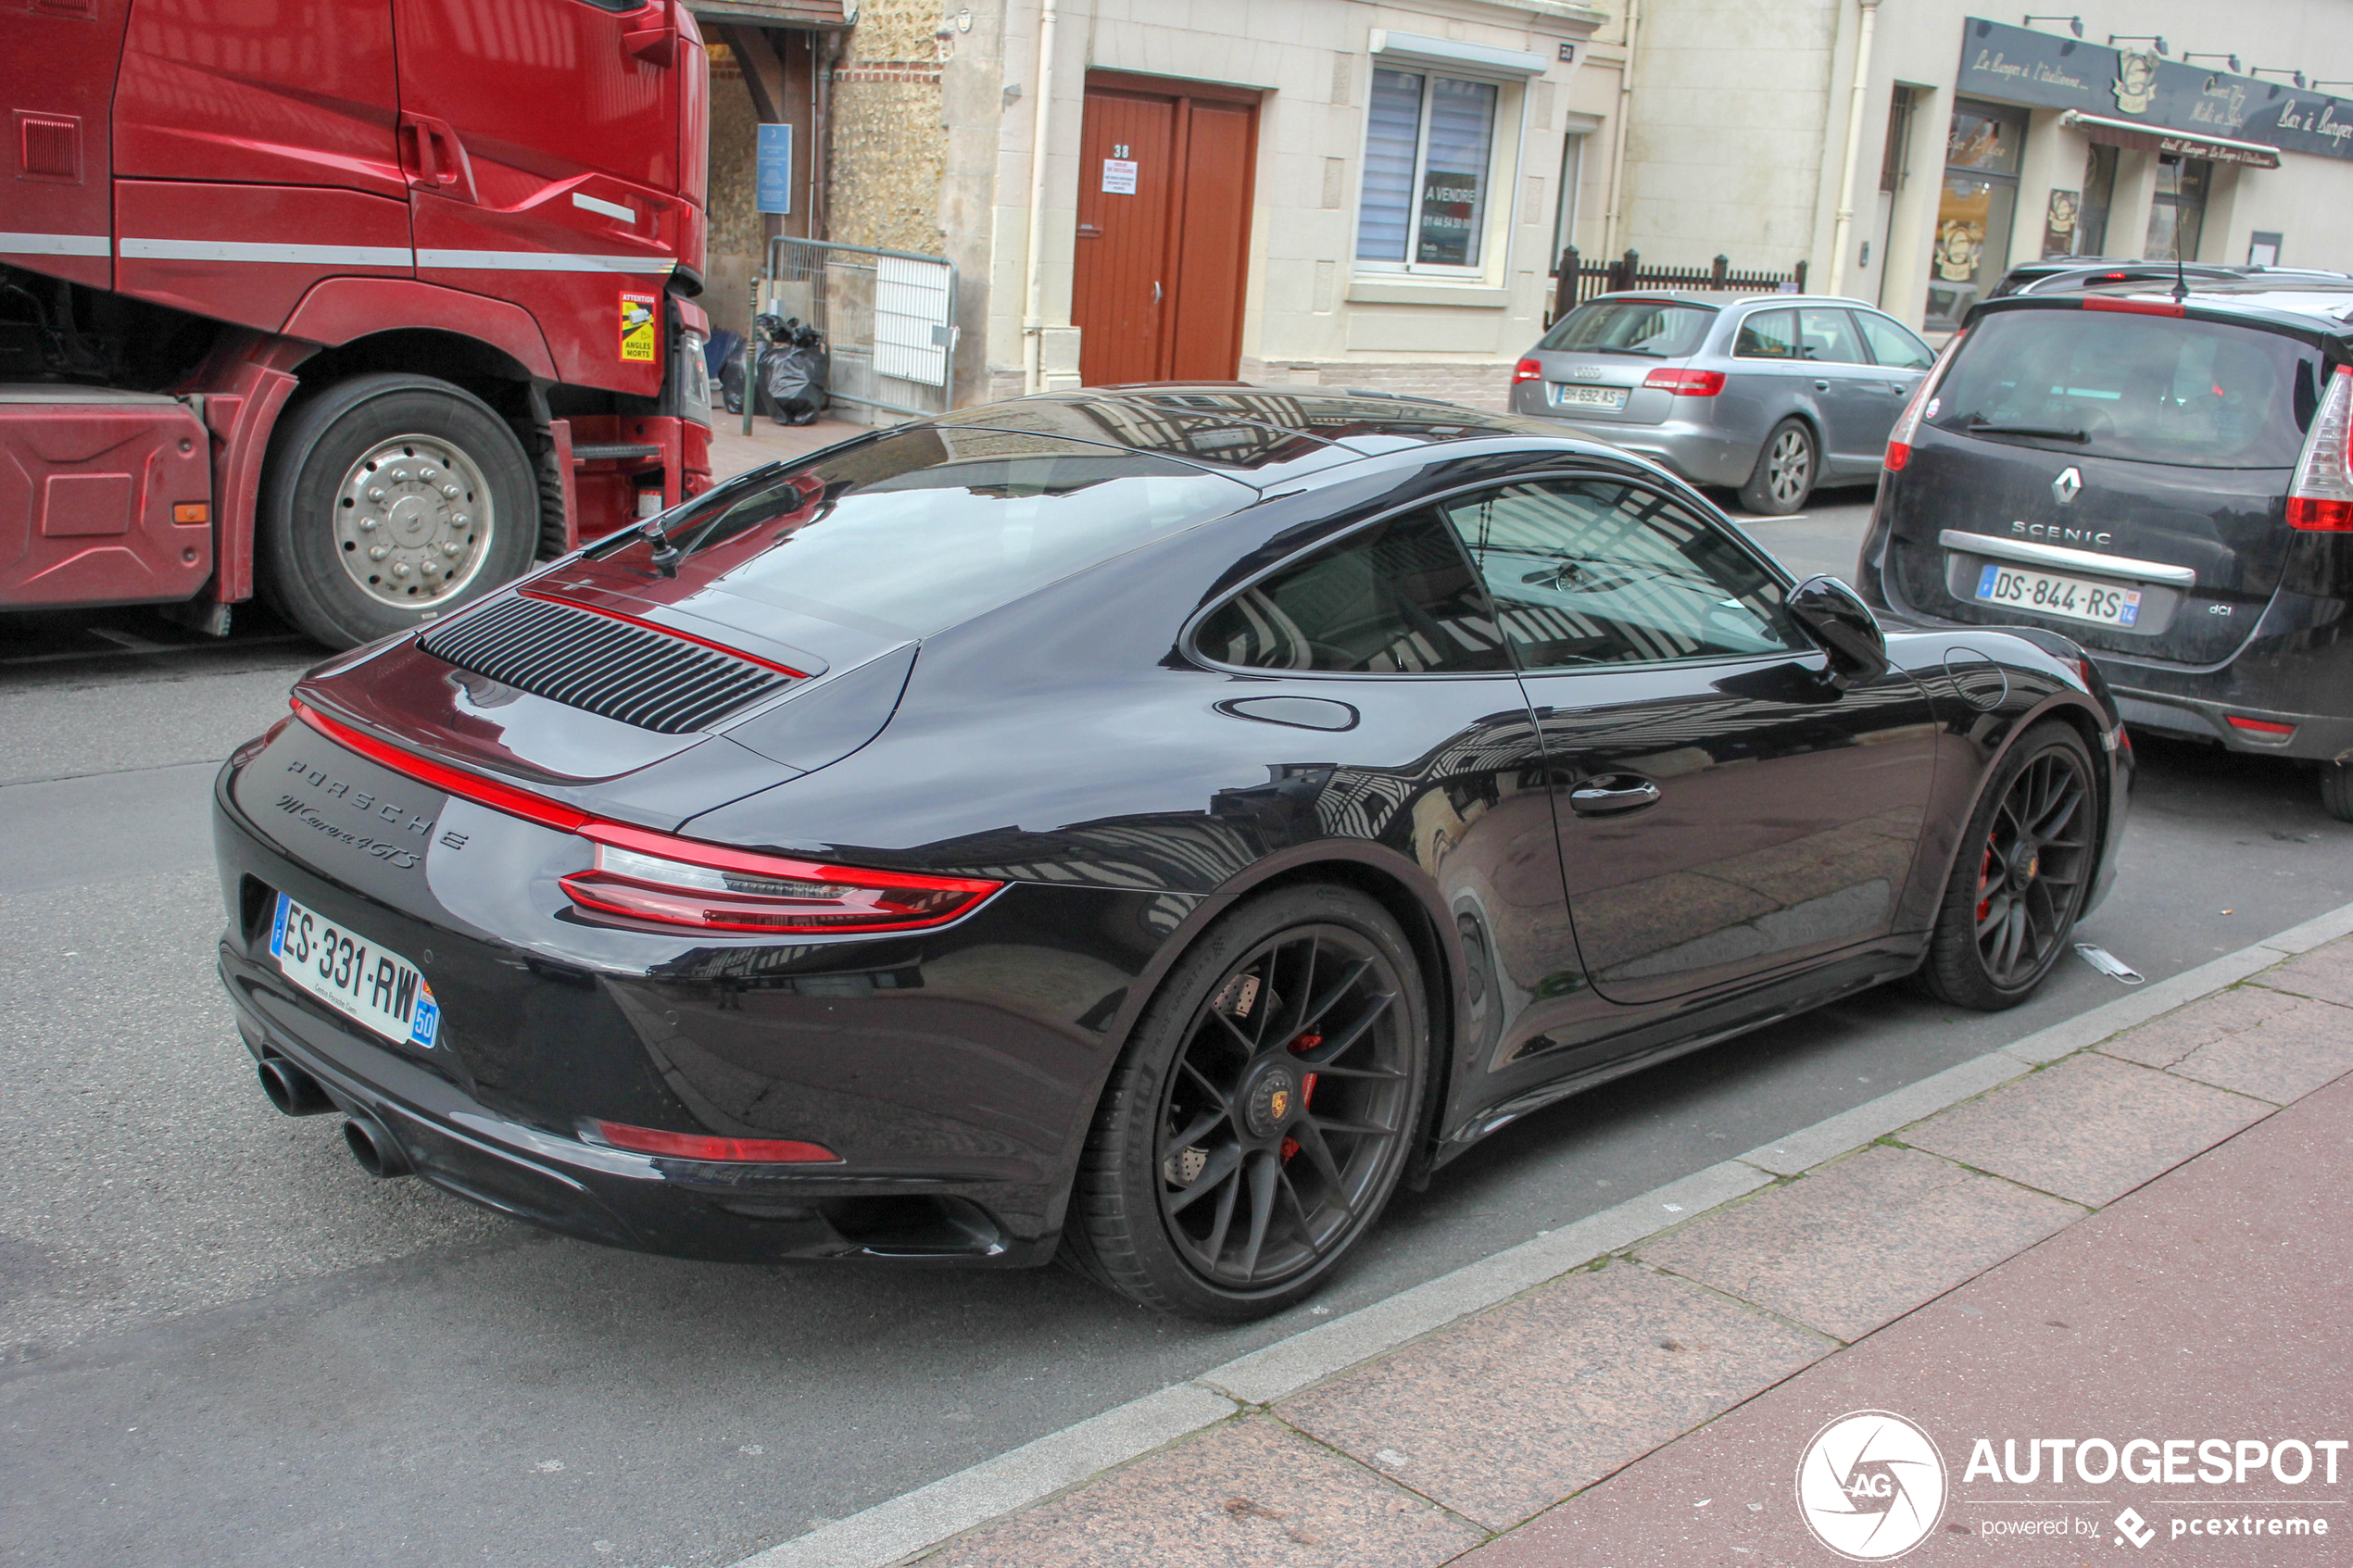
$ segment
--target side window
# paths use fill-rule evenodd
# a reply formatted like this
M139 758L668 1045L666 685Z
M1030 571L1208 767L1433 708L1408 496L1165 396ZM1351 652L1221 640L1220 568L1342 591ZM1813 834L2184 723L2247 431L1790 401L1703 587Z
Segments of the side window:
M1804 358L1813 362L1858 364L1869 362L1847 311L1833 307L1816 307L1800 311Z
M1770 572L1720 530L1666 496L1614 479L1535 481L1440 503L1483 578L1502 631L1523 669L1533 671L1650 661L1780 654L1809 646L1785 616L1782 587Z
M1921 340L1892 320L1859 311L1856 318L1877 363L1882 367L1926 370L1933 362L1933 354Z
M1797 313L1793 308L1758 311L1747 317L1739 329L1734 352L1740 358L1780 359L1798 358L1797 332Z
M1207 616L1196 633L1195 646L1203 656L1217 662L1260 669L1378 673L1442 673L1510 670L1510 659L1459 546L1433 510L1423 508L1358 531L1262 580Z

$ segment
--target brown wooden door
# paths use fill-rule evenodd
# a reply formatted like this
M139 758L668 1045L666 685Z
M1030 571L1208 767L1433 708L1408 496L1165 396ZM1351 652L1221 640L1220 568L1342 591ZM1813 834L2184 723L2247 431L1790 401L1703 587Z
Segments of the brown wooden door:
M1081 379L1090 385L1167 380L1231 380L1239 368L1251 204L1256 106L1253 96L1207 88L1121 78L1114 86L1090 79L1085 105L1073 317L1080 330Z

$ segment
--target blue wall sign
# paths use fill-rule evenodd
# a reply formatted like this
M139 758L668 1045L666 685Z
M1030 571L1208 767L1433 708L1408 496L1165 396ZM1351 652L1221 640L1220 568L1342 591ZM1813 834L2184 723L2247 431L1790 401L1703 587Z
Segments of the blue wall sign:
M763 123L757 127L756 209L761 213L790 214L792 178L792 125Z

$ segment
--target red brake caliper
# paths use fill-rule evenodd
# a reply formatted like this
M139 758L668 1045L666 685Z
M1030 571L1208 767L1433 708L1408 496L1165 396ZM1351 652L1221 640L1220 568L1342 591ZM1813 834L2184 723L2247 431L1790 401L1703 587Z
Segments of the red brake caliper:
M1289 1049L1294 1053L1302 1053L1319 1047L1325 1038L1319 1034L1309 1033L1302 1035L1290 1043ZM1318 1075L1310 1072L1302 1075L1301 1100L1302 1110L1311 1108ZM1288 1161L1298 1152L1301 1147L1296 1139L1286 1136L1279 1150L1281 1160Z
M1994 841L1990 835L1981 862L1980 885L1981 897L1976 909L1976 919L1982 922L1987 916L1990 909L1990 878L1994 858Z

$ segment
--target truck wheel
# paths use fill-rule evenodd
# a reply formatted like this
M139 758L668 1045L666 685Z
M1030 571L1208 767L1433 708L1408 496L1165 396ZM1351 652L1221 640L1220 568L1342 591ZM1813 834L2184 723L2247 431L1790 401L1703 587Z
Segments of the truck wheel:
M274 443L256 525L262 586L272 607L302 630L331 646L345 647L411 629L522 574L535 558L540 528L539 486L534 466L509 425L475 395L436 378L373 372L333 385L295 410Z

